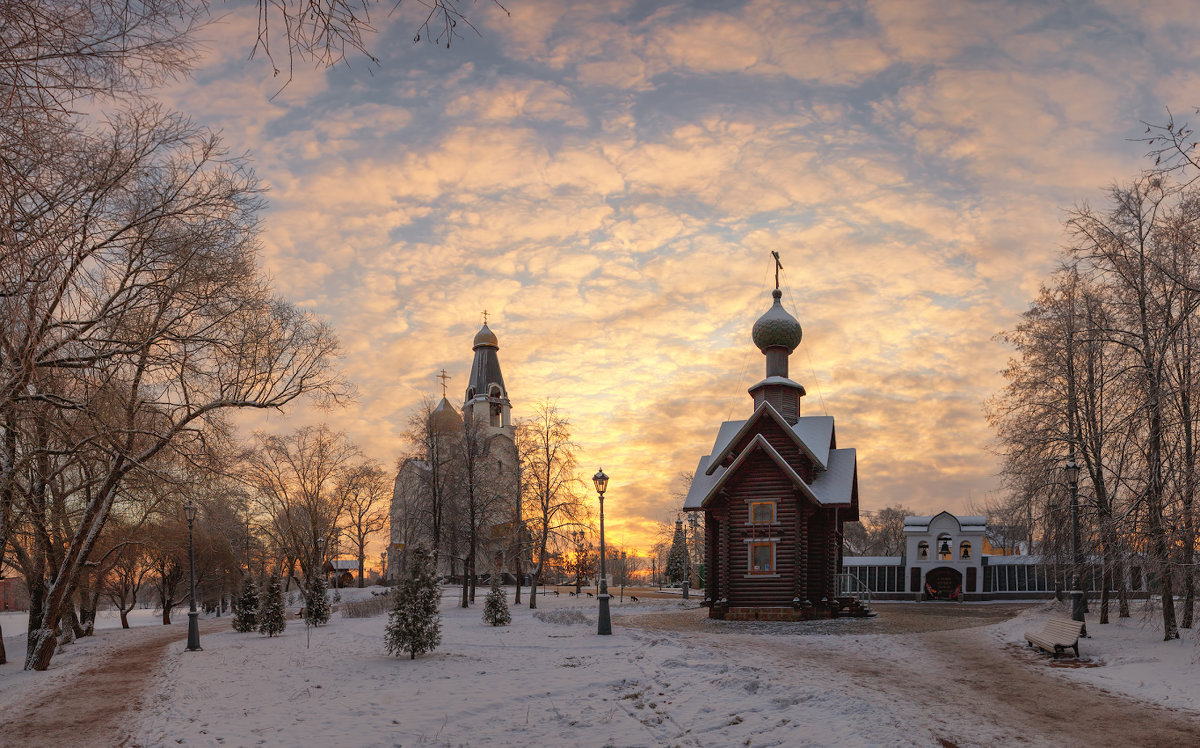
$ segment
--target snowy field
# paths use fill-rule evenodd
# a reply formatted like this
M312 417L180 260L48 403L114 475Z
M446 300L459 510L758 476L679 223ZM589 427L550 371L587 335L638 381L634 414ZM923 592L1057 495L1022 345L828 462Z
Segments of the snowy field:
M455 608L454 590L443 597L443 643L434 653L413 660L388 657L382 648L386 616L364 619L335 618L308 638L303 624L292 620L282 638L228 632L204 638L204 653L170 651L135 736L138 745L542 745L546 746L935 745L945 739L972 746L1009 742L1014 735L1001 723L973 725L931 717L887 679L889 661L938 679L962 678L961 667L935 660L935 634L851 634L832 636L791 630L784 637L732 632L719 622L683 632L646 629L614 622L614 636L595 635L595 599L540 596L538 612L514 606L511 626L494 628L481 622L482 599L470 609ZM1138 618L1103 627L1091 622L1093 638L1081 643L1087 667L1055 667L1023 648L1022 633L1042 622L1052 606L1038 603L1017 618L994 626L951 632L1010 663L1179 709L1200 712L1200 667L1192 631L1181 642L1162 643L1154 620ZM614 607L614 617L680 611L681 601L646 601Z
M1200 640L1195 629L1181 629L1181 639L1163 642L1161 612L1142 608L1143 602L1133 602L1134 610L1130 619L1117 620L1115 602L1110 613L1110 623L1102 626L1098 622L1095 603L1087 617L1088 638L1080 641L1081 661L1088 667L1067 667L1070 658L1063 658L1063 667L1054 671L1063 677L1166 707L1194 712L1200 717ZM1070 618L1069 602L1058 606L1051 604L1038 605L1017 618L992 627L992 635L1012 647L1025 648L1024 631L1039 630L1048 612Z

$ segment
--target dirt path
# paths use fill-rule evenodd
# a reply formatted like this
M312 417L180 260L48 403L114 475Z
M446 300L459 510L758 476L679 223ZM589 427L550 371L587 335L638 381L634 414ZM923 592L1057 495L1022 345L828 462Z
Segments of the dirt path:
M807 678L843 684L845 673L854 676L856 686L844 689L847 698L869 695L875 700L885 699L915 724L932 722L943 747L979 745L978 734L1004 735L1009 744L1073 746L1121 745L1154 746L1200 745L1200 718L1060 678L1048 659L1017 645L1001 645L978 628L1013 616L1024 606L880 606L881 616L870 620L782 624L733 624L705 619L703 610L627 617L622 623L660 631L676 631L692 637L698 632L720 635L720 651L733 662L772 661ZM911 642L902 657L885 659L873 656L870 645L860 645L857 634L895 634ZM850 640L842 637L789 636L785 633L831 633L831 627L850 637L857 646L847 646Z
M169 645L176 644L183 648L187 635L187 626L173 625L169 627L144 627L122 632L126 640L97 652L98 659L56 688L33 689L29 694L28 705L21 709L11 709L1 715L4 725L0 743L22 747L86 745L109 746L124 745L128 738L127 730L131 723L130 715L140 710L144 696L158 670L158 664ZM201 636L228 630L231 618L200 621ZM95 636L103 638L107 632L101 631Z

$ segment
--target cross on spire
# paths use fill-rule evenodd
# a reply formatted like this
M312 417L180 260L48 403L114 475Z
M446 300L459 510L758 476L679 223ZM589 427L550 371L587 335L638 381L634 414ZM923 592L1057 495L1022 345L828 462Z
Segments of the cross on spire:
M443 381L441 382L443 390L443 397L445 397L447 393L447 384L448 380L452 378L447 374L445 369L442 369L440 374L436 377Z
M780 287L779 272L782 268L780 260L780 254L776 251L771 251L771 255L773 256L775 263L775 287L778 291Z
M487 310L483 310L482 314L484 322L484 325L487 325L488 321L489 314Z

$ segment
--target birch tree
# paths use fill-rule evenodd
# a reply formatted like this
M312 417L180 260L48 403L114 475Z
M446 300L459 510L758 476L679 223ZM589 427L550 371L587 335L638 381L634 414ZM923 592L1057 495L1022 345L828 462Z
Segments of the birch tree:
M554 404L543 401L534 405L534 415L519 425L517 431L517 443L520 462L521 492L525 524L532 536L537 559L532 574L534 581L539 579L546 566L550 539L586 523L588 511L583 499L583 485L577 475L577 446L572 440L569 420L561 415ZM537 608L536 583L529 591L529 608Z
M1145 432L1143 497L1147 520L1147 541L1159 570L1164 639L1179 637L1175 608L1175 571L1168 515L1168 478L1164 467L1169 447L1170 384L1168 371L1172 342L1184 331L1186 322L1194 315L1200 297L1188 293L1172 267L1181 261L1186 266L1197 261L1196 203L1161 176L1153 175L1110 190L1111 208L1102 214L1085 207L1074 212L1068 224L1073 240L1071 250L1104 285L1113 313L1113 323L1105 329L1108 339L1126 349L1133 358Z

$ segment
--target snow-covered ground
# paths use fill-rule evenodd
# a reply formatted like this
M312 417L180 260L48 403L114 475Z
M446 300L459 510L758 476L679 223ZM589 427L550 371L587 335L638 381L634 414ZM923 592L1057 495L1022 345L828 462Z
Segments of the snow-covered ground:
M1117 619L1114 603L1109 624L1099 625L1094 603L1087 619L1088 638L1080 640L1081 667L1076 667L1073 658L1062 658L1060 667L1052 668L1057 675L1142 700L1200 714L1200 640L1195 629L1181 629L1181 639L1163 642L1161 613L1136 601L1132 617L1125 619ZM1026 647L1024 632L1040 630L1049 612L1069 618L1069 603L1047 603L1033 606L1018 617L992 627L992 635L1013 647Z
M539 611L513 605L511 626L494 628L481 622L482 599L467 611L456 607L457 590L446 588L443 597L443 643L435 652L412 660L387 656L382 646L386 615L363 619L334 618L329 625L308 632L294 619L281 638L230 632L203 636L203 654L170 647L134 730L139 745L544 745L584 746L865 745L994 745L1038 734L1037 727L1017 728L1003 711L992 720L943 719L929 705L906 687L912 672L932 682L955 683L965 669L1003 664L1009 680L1060 678L1200 716L1200 649L1194 632L1185 630L1180 641L1162 643L1159 618L1143 614L1102 627L1089 615L1090 639L1082 641L1082 667L1068 660L1060 667L1024 647L1023 633L1066 607L1039 602L1012 620L980 628L919 634L875 633L887 628L865 620L786 625L705 623L696 610L679 630L635 627L619 617L694 611L696 603L670 599L614 604L614 636L595 635L595 599L539 596ZM6 643L16 662L0 667L0 714L30 688L69 680L99 654L144 635L120 630L115 615L100 618L105 634L62 647L48 673L21 673L24 617L5 613ZM956 661L964 643L993 660ZM154 610L137 611L134 625L158 624ZM343 600L369 597L374 589L341 591ZM972 672L985 685L989 674ZM177 625L181 641L187 626Z
M443 643L434 653L413 660L388 657L382 649L386 617L334 620L311 633L311 644L301 623L292 621L283 637L228 633L206 637L203 656L170 652L135 739L141 745L265 745L441 745L932 745L945 736L965 740L942 722L919 723L893 689L863 682L862 674L798 666L797 652L816 662L911 660L931 635L860 634L844 636L790 634L784 638L644 629L616 623L611 638L595 635L595 600L563 597L539 597L539 611L513 606L513 625L493 629L480 620L482 601L466 611L455 606L455 591L447 589L443 601ZM1023 633L1045 619L1050 606L1036 605L1014 620L981 629L971 637L1033 668L1176 708L1200 712L1200 670L1193 633L1178 642L1163 644L1152 620L1138 618L1093 629L1081 648L1091 667L1051 668L1046 660L1020 649ZM613 607L615 615L678 611L683 603L671 600ZM965 743L990 744L1011 737L1001 726L975 725ZM773 646L786 638L786 651Z
M50 670L44 673L24 672L22 669L26 645L27 612L6 612L0 614L8 663L0 666L0 714L9 706L22 700L29 689L46 686L52 683L69 683L72 677L106 652L129 641L130 637L138 635L133 630L121 631L119 615L115 610L98 614L96 629L108 631L106 636L88 637L58 648ZM156 624L161 625L161 612L139 609L129 614L131 628ZM180 627L181 635L186 637L186 628ZM0 745L5 744L0 731Z

